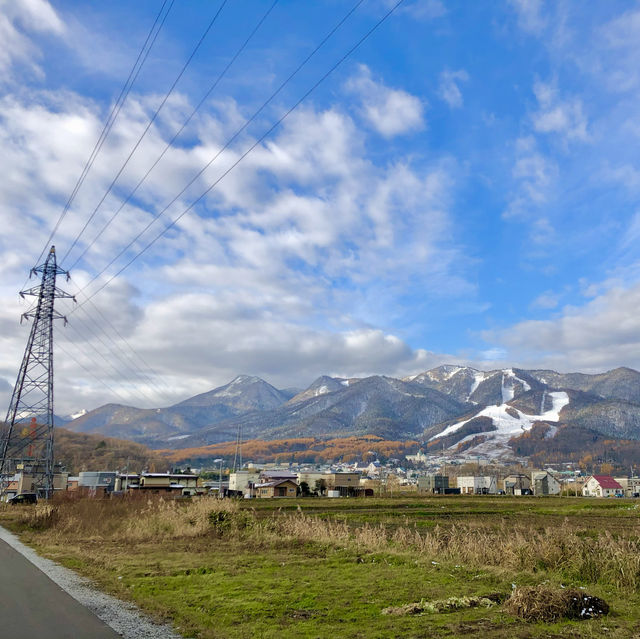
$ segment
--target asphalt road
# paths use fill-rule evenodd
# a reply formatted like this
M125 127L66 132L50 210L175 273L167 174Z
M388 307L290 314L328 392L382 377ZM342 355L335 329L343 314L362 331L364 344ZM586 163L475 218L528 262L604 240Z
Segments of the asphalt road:
M90 611L75 600L35 566L5 542L0 539L0 639L116 639L122 637L104 623Z

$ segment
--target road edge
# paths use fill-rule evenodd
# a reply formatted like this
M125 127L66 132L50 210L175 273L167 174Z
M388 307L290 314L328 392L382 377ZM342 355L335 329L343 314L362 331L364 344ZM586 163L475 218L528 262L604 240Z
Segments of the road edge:
M90 580L55 562L39 555L31 548L20 541L15 535L0 525L0 540L5 542L41 571L62 589L125 639L185 639L169 626L155 623L137 607L130 603L122 601L97 589Z

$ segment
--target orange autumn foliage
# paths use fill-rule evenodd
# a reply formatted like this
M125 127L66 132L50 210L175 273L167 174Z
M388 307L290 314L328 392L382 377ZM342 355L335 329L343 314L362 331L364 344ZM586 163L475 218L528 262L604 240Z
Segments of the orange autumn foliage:
M385 440L375 435L367 435L359 437L350 437L325 440L313 438L292 438L268 441L260 440L250 440L242 443L242 457L256 461L297 462L314 462L319 463L337 461L352 462L358 460L378 457L383 458L401 457L418 449L418 442L413 440L401 441ZM218 457L232 457L235 453L236 442L225 442L200 447L174 450L165 449L154 451L173 463L189 462Z

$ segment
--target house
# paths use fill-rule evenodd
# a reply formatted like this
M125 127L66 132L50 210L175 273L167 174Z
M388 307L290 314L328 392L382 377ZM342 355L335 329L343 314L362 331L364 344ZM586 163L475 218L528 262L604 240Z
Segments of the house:
M417 488L418 492L424 492L434 494L445 494L445 492L449 490L449 478L445 475L428 475L424 476L418 477L417 484Z
M336 472L326 474L326 481L327 489L331 491L338 491L341 496L364 496L366 493L365 488L360 486L361 473L357 472Z
M371 477L376 477L380 475L382 466L378 460L373 460L366 468L366 474Z
M538 471L532 473L531 480L531 486L534 495L538 496L545 495L558 495L561 491L561 485L557 478L553 474L548 471Z
M516 473L508 476L504 479L504 488L505 494L512 495L528 495L532 494L531 486L531 482L528 476L524 474Z
M317 488L323 481L325 490L327 485L327 473L316 471L302 471L297 473L297 480L299 485L306 483L307 487L310 492L315 492Z
M297 473L288 470L276 469L271 469L269 470L263 470L260 474L260 481L264 483L273 481L278 480L288 479L297 484Z
M279 479L281 480L276 480L255 484L254 489L257 498L270 498L277 497L292 498L296 497L298 486L296 482L290 479Z
M417 464L425 464L425 465L429 462L430 458L423 451L419 451L417 454L404 456L406 460Z
M115 492L125 492L131 490L138 489L140 486L140 475L133 473L120 473L116 476L115 485Z
M231 494L241 494L243 495L250 494L253 485L260 482L260 473L258 472L246 470L240 470L230 474L228 487Z
M91 495L107 495L114 491L115 486L116 472L110 471L83 471L79 473L78 488Z
M169 493L173 493L184 496L189 496L197 494L197 490L198 476L193 474L152 473L142 473L140 477L139 490L157 493L164 492Z
M640 477L617 477L613 479L615 479L620 485L623 488L625 497L640 497Z
M4 494L3 493L2 498L5 502L14 497L18 494L18 490L20 481L20 472L6 479L6 486Z
M495 476L459 476L457 479L457 485L460 490L461 494L497 494L497 484Z
M613 477L602 475L592 475L587 481L583 487L583 496L606 497L617 497L624 496L624 489Z

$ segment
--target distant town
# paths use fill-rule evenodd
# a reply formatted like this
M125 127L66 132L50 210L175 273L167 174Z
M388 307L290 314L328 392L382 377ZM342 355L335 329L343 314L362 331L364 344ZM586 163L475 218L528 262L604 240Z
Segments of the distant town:
M404 458L378 461L313 465L306 464L258 463L248 462L240 469L225 468L221 459L218 468L176 468L166 472L143 471L138 473L116 470L87 470L75 475L59 470L54 473L54 495L65 493L70 495L97 497L116 497L128 494L159 494L176 498L188 498L208 495L220 498L284 498L309 497L347 498L419 494L428 495L501 495L524 496L566 496L640 498L640 478L634 475L616 476L601 474L589 475L567 463L559 467L540 469L498 465L487 460L450 460L444 464L442 459L421 452ZM9 478L4 500L10 501L27 494L38 498L36 476L27 466Z

